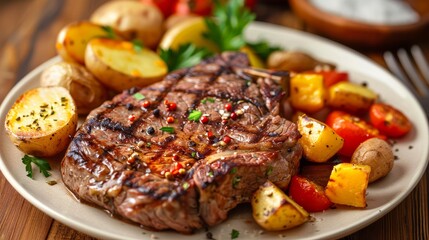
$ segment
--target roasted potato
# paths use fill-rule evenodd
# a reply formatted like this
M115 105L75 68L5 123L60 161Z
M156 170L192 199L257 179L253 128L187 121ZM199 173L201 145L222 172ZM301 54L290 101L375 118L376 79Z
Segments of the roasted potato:
M26 92L18 98L6 116L5 127L8 135L14 144L22 151L27 154L42 157L47 157L56 155L65 149L69 143L76 130L78 119L75 105L73 100L67 89L60 87L40 87Z
M312 113L316 112L320 110L325 106L326 96L326 90L324 86L323 77L318 74L296 74L291 78L290 83L290 102L292 107L296 110L300 110L306 113Z
M324 162L328 160L338 152L342 147L344 143L344 139L334 132L335 131L325 124L317 120L306 115L299 115L297 122L298 130L302 136L299 140L299 142L303 148L305 158L310 161L315 162Z
M372 90L368 88L358 84L349 82L340 82L335 84L328 89L328 99L327 104L331 107L352 112L356 113L368 111L371 106L377 99L377 94Z
M142 3L138 1L124 0L126 1L109 1L102 5L94 11L90 18L90 21L100 25L104 25L109 26L116 30L119 34L127 40L132 40L137 39L141 40L146 47L155 49L163 33L163 16L160 10L156 7L152 5Z
M330 70L336 67L332 64L320 61L305 53L296 51L287 51L279 50L271 53L267 60L267 67L270 69L289 71L297 72L310 71L318 69Z
M103 103L107 98L107 91L105 87L96 80L94 76L84 67L75 63L59 62L45 69L41 77L41 86L60 86L65 88L69 91L75 102L78 114L86 114Z
M168 69L164 61L154 52L146 48L138 48L130 42L107 39L94 39L89 42L86 50L85 61L86 66L90 72L96 76L96 78L106 86L116 91L120 91L134 87L142 87L150 84L162 79L167 73Z
M377 180L382 177L386 176L392 169L394 164L394 155L391 146L385 141L381 139L377 138L372 138L367 140L360 144L353 154L351 159L351 163L367 165L371 167L371 172L369 176L369 182L373 182Z
M260 226L266 230L271 231L277 231L289 229L301 225L309 220L309 213L296 203L290 198L279 188L269 181L268 181L260 187L254 194L251 201L253 212L253 217Z
M371 171L371 167L367 165L356 164L348 163L341 163L336 165L335 165L332 171L327 185L325 189L325 193L326 195L332 203L339 204L361 208L366 207L366 190L368 185L369 177Z
M84 64L85 51L88 41L94 38L100 37L113 38L115 37L115 34L106 28L96 24L86 21L82 21L69 24L62 29L58 35L56 42L56 48L57 52L65 61L70 62L75 62L80 64Z

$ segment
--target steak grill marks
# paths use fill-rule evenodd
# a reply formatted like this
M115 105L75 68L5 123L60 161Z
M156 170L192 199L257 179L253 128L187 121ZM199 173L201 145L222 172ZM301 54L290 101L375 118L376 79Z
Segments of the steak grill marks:
M112 212L148 227L159 229L171 228L181 232L190 232L205 225L214 225L227 218L227 212L241 202L247 201L253 191L267 179L286 186L297 167L302 151L297 142L299 135L295 125L279 116L279 104L284 94L278 80L288 78L287 74L256 71L248 68L248 61L244 54L226 53L191 68L177 71L169 75L162 81L142 89L133 88L120 94L91 113L74 138L63 161L61 169L65 185L81 199L94 203ZM210 120L204 123L187 119L194 109ZM177 104L177 109L169 109L169 103ZM225 104L231 104L231 109L226 108ZM172 133L161 129L167 127ZM231 113L238 115L233 120ZM150 104L142 105L147 100ZM270 175L265 174L269 169Z

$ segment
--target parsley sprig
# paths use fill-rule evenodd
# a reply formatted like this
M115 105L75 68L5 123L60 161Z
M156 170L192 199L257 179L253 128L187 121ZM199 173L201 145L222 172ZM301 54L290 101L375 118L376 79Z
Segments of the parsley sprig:
M255 53L257 55L263 60L266 61L271 53L275 51L282 50L282 48L278 46L274 46L270 45L267 41L263 40L261 40L261 41L253 43L247 42L247 44Z
M255 19L255 14L251 13L248 9L244 7L244 0L230 0L228 4L222 5L217 1L215 2L214 17L212 18L205 18L205 22L209 30L202 35L218 45L221 51L235 51L246 45L246 43L243 32L246 26Z
M195 45L190 43L186 43L179 46L177 50L170 49L160 49L160 57L164 60L168 67L168 70L171 71L195 65L199 63L204 59L214 54L207 49L200 47L195 46Z
M202 115L202 112L197 110L193 110L190 114L189 113L188 120L198 122Z
M24 155L23 159L22 157L22 162L25 166L25 167L27 174L28 177L33 178L33 174L32 163L36 165L39 168L40 172L41 173L46 177L52 176L50 172L51 168L49 164L46 160L37 157L26 155Z

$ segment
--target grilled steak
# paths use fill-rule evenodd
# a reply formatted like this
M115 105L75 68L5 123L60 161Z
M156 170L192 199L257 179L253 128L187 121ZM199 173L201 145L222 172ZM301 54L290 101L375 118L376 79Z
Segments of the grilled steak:
M173 229L187 234L196 229L217 224L226 219L228 211L240 204L249 201L253 192L268 179L281 187L286 187L292 175L296 173L303 150L297 142L300 136L295 125L279 115L279 104L285 93L277 82L283 78L288 78L287 74L280 72L268 73L251 69L245 55L238 53L225 53L193 67L173 72L162 81L142 89L132 89L125 91L91 112L76 134L62 162L61 170L64 183L79 198L102 207L117 215L154 229Z

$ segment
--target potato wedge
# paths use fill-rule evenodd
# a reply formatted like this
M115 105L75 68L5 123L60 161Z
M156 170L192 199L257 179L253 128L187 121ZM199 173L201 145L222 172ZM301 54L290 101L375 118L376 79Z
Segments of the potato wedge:
M85 64L89 71L96 76L98 80L108 87L116 91L120 91L134 87L142 87L160 80L167 74L168 69L165 63L156 53L149 49L145 48L137 48L131 42L107 39L93 39L88 44L85 56Z
M76 105L78 114L86 114L103 103L107 98L107 89L100 83L95 78L85 67L74 63L60 62L49 67L43 71L40 82L42 87L55 86L60 86L66 88L72 96Z
M100 37L104 37L108 38L113 37L112 32L105 28L99 25L90 22L84 21L69 24L62 29L58 35L56 42L56 48L57 52L65 61L70 62L75 62L80 64L84 64L85 52L86 47L89 40Z
M361 112L368 111L370 107L377 99L377 95L375 92L368 88L358 84L349 82L341 82L336 84L335 84L328 89L328 98L327 105L339 109L349 111L356 113Z
M338 152L342 147L344 143L344 139L334 132L335 131L325 124L317 120L306 115L299 115L297 123L298 130L302 136L299 140L299 142L303 148L306 159L313 162L324 162L328 160Z
M325 189L325 193L331 202L344 205L363 208L366 207L366 190L368 185L369 177L371 171L371 167L367 165L354 164L350 163L342 163L335 165L332 171L327 185Z
M8 135L14 144L22 151L27 154L42 157L47 157L56 155L65 149L69 143L76 130L78 119L74 102L67 89L60 87L42 87L30 90L21 95L9 111L6 117L5 125Z
M326 90L324 86L324 82L322 76L318 74L297 74L291 78L290 83L290 101L293 108L297 110L300 110L306 113L312 113L316 112L320 110L325 106Z
M254 194L251 201L253 212L253 217L260 226L266 230L271 231L277 231L284 230L298 226L308 221L309 219L309 213L306 211L285 194L282 190L269 181L268 181L260 187Z

